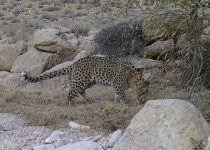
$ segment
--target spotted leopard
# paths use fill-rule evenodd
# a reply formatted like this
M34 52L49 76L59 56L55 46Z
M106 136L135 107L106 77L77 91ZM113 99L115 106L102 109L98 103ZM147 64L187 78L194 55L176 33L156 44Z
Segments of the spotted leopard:
M138 79L135 83L142 83L137 88L141 89L146 87L146 90L139 91L140 98L146 93L148 88L148 82L144 81L141 77L142 71L139 72L132 64L128 62L117 61L104 57L88 56L80 59L72 65L55 71L34 77L29 76L26 71L21 73L21 79L26 80L30 82L39 82L51 78L57 77L57 76L69 74L70 85L70 89L67 102L70 104L73 103L73 99L80 93L87 101L91 99L86 95L85 90L95 84L99 84L103 85L112 86L115 91L115 100L120 101L125 101L126 99L125 90L128 86L129 81L132 79Z

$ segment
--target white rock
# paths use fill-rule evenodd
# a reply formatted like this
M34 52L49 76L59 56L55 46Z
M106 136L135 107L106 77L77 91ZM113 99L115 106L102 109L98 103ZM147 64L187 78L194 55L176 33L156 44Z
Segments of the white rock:
M108 147L111 148L113 147L115 143L119 140L122 135L122 130L118 130L120 129L117 130L113 133L111 135L108 141Z
M20 150L33 150L33 149L28 147L27 148L23 148Z
M97 54L98 52L99 47L98 43L94 42L94 41L87 37L79 37L78 40L79 40L79 44L78 49L87 51L89 54Z
M67 67L72 65L77 61L82 58L88 56L88 53L86 51L83 51L79 52L76 56L73 61L67 61L63 63L59 64L48 70L42 73L43 74L54 71L59 70L59 69Z
M87 33L88 35L89 36L94 36L101 30L93 29L95 30L91 30Z
M65 145L61 147L56 148L56 150L103 150L98 143L96 143L92 141L81 141L83 142L72 143Z
M150 59L141 58L137 57L133 57L131 58L125 59L131 62L135 67L136 68L146 68L159 67L163 66L163 62L161 61Z
M134 117L121 138L114 146L112 150L129 150L129 149L133 150L142 149L155 150L159 149L176 150L192 150L197 146L193 143L201 144L201 141L206 141L209 135L210 131L209 125L203 117L201 113L190 103L186 101L180 100L170 100L164 99L166 100L152 100L148 101L142 109Z
M68 41L74 38L78 38L77 37L74 33L70 33L66 34L66 37Z
M46 145L40 145L33 147L33 150L55 150L55 148L52 144L48 144Z
M36 139L36 143L44 143L44 141L45 141L43 137L39 137Z
M48 73L54 71L59 70L66 67L70 66L75 63L72 61L67 61L63 63L61 63L59 64L44 72L42 74Z
M10 101L14 99L17 91L16 90L17 87L19 83L20 78L18 74L12 74L8 72L4 71L0 71L0 97L8 101Z
M9 70L13 67L12 66L16 59L20 54L15 44L4 44L0 45L0 71L11 71Z
M70 121L69 124L70 127L76 129L80 129L85 130L86 129L90 129L90 126L85 126L72 121Z
M95 136L91 139L95 142L96 142L102 138L102 135L97 135Z
M65 34L59 30L57 29L43 29L39 30L36 30L34 33L33 41L34 47L43 51L44 51L48 52L53 53L51 52L63 55L68 55L68 56L72 55L77 48L75 48L75 43L73 43L73 44L67 41L67 38Z
M72 38L72 39L68 41L71 45L71 50L76 51L78 48L79 42L77 38Z
M102 136L97 142L102 146L104 142L105 141L108 139Z
M68 142L64 139L58 139L58 140L53 143L53 144L56 148L59 147L60 147L67 144Z
M16 73L24 71L28 71L33 76L39 75L40 74L47 69L48 69L56 64L60 59L59 55L53 54L42 52L35 50L30 50L24 54L19 56L15 61L12 67L11 72Z
M57 130L52 133L51 134L45 141L46 144L50 144L56 141L57 141L63 137L64 134L65 133L59 130Z
M108 150L108 140L110 137L106 138L108 139L105 138L102 139L100 143L100 144L102 147L102 148L106 150L107 148Z
M99 47L98 43L97 43L94 41L87 41L89 42L85 43L83 49L81 46L81 48L87 52L92 55L95 54L99 53L98 52Z
M77 54L73 61L74 62L78 61L80 59L89 55L89 53L83 50Z
M157 57L167 52L172 52L174 49L174 42L171 38L170 40L164 41L158 41L149 46L145 47L145 57L148 58Z
M24 122L22 118L21 118L16 115L9 113L0 113L0 121L1 119L0 124L0 126L5 130L12 130L17 128L22 127L24 126Z
M89 137L81 138L80 137L80 141L88 141L92 139L94 137L90 136Z
M28 46L26 42L22 40L16 42L16 47L20 54L23 54L27 52L27 50Z
M210 150L210 135L208 138L207 144L205 148L205 150Z

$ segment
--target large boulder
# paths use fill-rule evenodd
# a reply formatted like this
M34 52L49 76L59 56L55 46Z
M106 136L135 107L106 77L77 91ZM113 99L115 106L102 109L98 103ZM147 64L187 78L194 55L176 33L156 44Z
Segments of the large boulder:
M157 58L167 53L167 52L171 53L170 52L172 53L174 50L174 42L171 38L170 40L164 41L158 41L149 46L145 47L145 57L148 58Z
M167 7L169 8L162 9L159 11L151 13L151 15L147 16L148 17L144 20L143 21L142 25L142 29L144 40L147 43L152 43L150 42L161 40L170 38L177 34L183 33L181 34L183 34L189 31L191 28L188 24L189 19L186 17L187 13L185 15L185 10L182 9L178 7ZM202 22L198 22L200 24L198 25L201 29L202 27Z
M169 100L152 100L148 101L145 105L140 111L140 112L135 115L130 124L127 128L122 137L114 147L112 150L126 150L130 149L135 150L144 149L155 150L159 149L182 150L191 150L195 149L201 145L202 145L202 142L206 142L210 132L210 128L209 125L203 117L201 113L190 103L186 101L173 99Z
M5 100L7 101L11 101L10 100L14 99L15 95L15 91L16 93L15 89L18 85L19 84L18 80L19 82L19 75L15 74L11 74L10 72L2 71L0 71L0 97Z
M60 58L57 54L53 54L42 52L35 50L31 50L24 54L19 56L15 61L12 67L11 72L16 73L23 72L21 71L26 71L30 72L31 75L34 76L38 75L55 65L59 62Z
M140 68L138 69L143 68L141 69L148 68L159 67L163 67L164 65L164 63L162 61L150 59L145 58L133 57L132 58L128 58L124 60L129 61L136 67L134 68Z
M18 56L20 55L20 51L16 48L16 44L4 44L0 45L0 71L10 71L10 68L11 70L13 64Z
M59 70L66 67L73 65L75 62L84 57L88 56L88 53L87 52L83 50L84 51L80 51L73 60L74 61L67 61L57 65L48 70L44 72L43 73L43 74L58 70Z
M37 30L35 31L31 41L32 45L33 46L41 51L43 51L51 53L56 53L63 57L67 56L71 56L77 49L78 42L74 40L70 41L68 41L66 35L59 30L57 29L40 29L42 30Z

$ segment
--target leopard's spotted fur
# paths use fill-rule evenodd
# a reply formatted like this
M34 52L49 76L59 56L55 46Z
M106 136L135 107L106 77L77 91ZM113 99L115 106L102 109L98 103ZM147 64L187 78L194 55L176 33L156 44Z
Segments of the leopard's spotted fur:
M73 99L79 94L81 94L85 99L89 100L85 93L85 90L95 84L99 84L111 86L114 88L115 92L115 98L116 100L125 101L126 97L125 94L125 90L128 84L129 80L136 77L140 75L139 81L141 81L141 74L142 72L137 71L137 70L132 64L128 62L124 62L116 61L103 57L89 56L80 59L72 65L62 69L41 75L36 77L32 77L27 74L26 72L22 73L21 79L26 80L30 82L38 82L42 80L45 80L49 78L53 78L62 75L69 74L70 80L70 89L68 97L68 103L74 102L73 101ZM148 84L145 80L143 86L148 86ZM140 96L144 94L145 94L145 92L141 92Z

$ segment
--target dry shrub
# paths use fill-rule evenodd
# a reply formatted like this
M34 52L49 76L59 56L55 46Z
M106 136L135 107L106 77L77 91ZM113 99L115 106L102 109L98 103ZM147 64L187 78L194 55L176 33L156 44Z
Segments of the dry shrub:
M141 22L139 21L132 22L130 21L124 21L126 22L121 22L111 26L103 29L96 35L94 39L99 45L99 52L108 56L122 57L128 55L138 55L142 54L143 41L142 40L142 33Z
M210 56L208 50L203 49L203 45L201 42L201 37L206 26L203 22L207 19L205 14L203 14L200 2L195 0L187 0L178 2L174 0L168 1L162 0L158 0L156 4L152 10L147 11L148 17L144 22L142 27L143 29L143 38L147 45L149 45L159 40L164 41L164 40L173 39L175 47L174 48L173 54L170 55L170 57L164 57L166 62L177 60L181 60L181 62L176 69L182 72L180 79L183 86L190 89L195 86L201 81L201 77L205 74L210 74L209 69L205 69L204 66L209 66L209 62L207 58Z
M74 33L78 38L79 36L80 35L87 36L87 34L89 31L90 30L87 24L80 22L76 22L69 27L71 33Z

